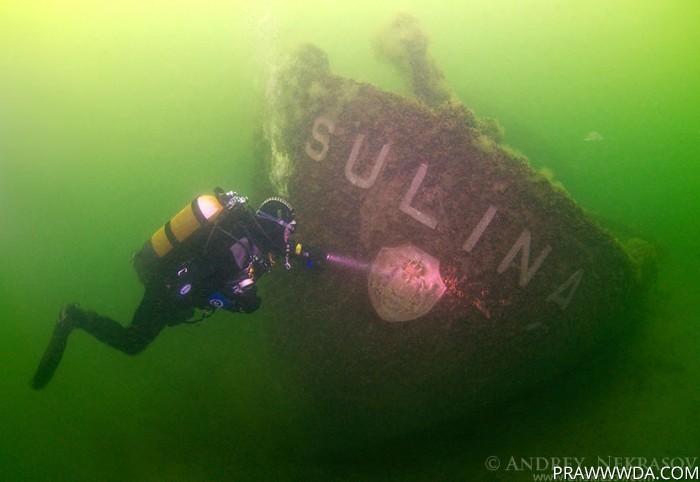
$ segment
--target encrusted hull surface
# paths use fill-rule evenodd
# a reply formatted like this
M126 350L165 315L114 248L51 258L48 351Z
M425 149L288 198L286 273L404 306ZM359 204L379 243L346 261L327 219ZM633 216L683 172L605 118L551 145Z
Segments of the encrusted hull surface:
M446 419L466 416L484 405L552 377L619 334L631 323L644 292L637 267L617 240L595 223L564 190L530 167L526 159L499 145L490 124L477 119L465 106L450 100L434 107L331 74L322 51L307 45L278 79L278 93L271 110L275 127L266 161L274 184L296 207L303 238L328 250L336 256L320 273L289 273L269 282L265 304L272 344L293 370L297 382L310 397L316 423L333 433L359 437L385 436L422 428Z

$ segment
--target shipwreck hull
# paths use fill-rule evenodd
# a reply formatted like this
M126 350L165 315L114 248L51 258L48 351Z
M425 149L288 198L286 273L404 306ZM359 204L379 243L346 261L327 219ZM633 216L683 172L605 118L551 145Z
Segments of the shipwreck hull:
M465 107L450 101L437 108L330 74L323 53L309 46L279 78L279 94L272 105L270 145L266 160L272 184L295 205L303 239L334 254L320 273L289 272L267 283L265 305L273 347L295 372L295 382L310 397L316 428L325 427L331 435L366 437L387 436L427 427L449 418L467 416L484 405L550 378L623 331L632 319L629 313L643 295L638 268L611 234L600 228L566 193L530 167L524 158L497 145L486 126Z

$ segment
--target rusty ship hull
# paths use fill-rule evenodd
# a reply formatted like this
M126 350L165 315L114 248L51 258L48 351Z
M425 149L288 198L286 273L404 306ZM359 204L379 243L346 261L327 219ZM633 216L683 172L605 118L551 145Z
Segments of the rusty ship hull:
M324 52L307 45L280 76L267 139L258 161L267 165L268 188L288 197L296 207L302 238L327 249L335 258L319 273L290 272L270 281L266 300L268 331L274 348L289 369L295 385L308 396L315 429L357 440L389 436L424 428L449 419L466 417L496 400L502 400L577 365L635 323L645 288L639 266L619 241L594 221L565 190L531 167L526 158L499 144L492 128L459 102L449 101L434 106L331 74Z

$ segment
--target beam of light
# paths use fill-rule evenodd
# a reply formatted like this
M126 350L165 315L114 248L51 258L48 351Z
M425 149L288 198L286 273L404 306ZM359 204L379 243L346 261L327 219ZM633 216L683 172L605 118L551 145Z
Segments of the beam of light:
M381 249L372 263L335 253L326 253L325 261L340 268L368 274L368 286L370 300L379 317L386 321L397 322L412 320L427 314L442 296L447 289L440 272L439 260L409 243L398 247Z
M369 272L371 268L371 264L364 261L358 260L354 258L333 253L328 253L326 257L326 261L332 264L350 269L354 271Z

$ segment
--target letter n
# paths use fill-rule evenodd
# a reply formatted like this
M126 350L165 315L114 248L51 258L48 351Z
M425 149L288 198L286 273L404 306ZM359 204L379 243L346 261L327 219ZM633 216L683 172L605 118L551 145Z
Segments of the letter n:
M497 272L503 274L510 266L517 254L522 251L520 265L520 270L519 285L523 287L527 285L534 275L538 270L552 249L549 245L544 248L538 257L531 266L529 266L531 235L527 229L524 229L519 237L508 253L497 268Z

